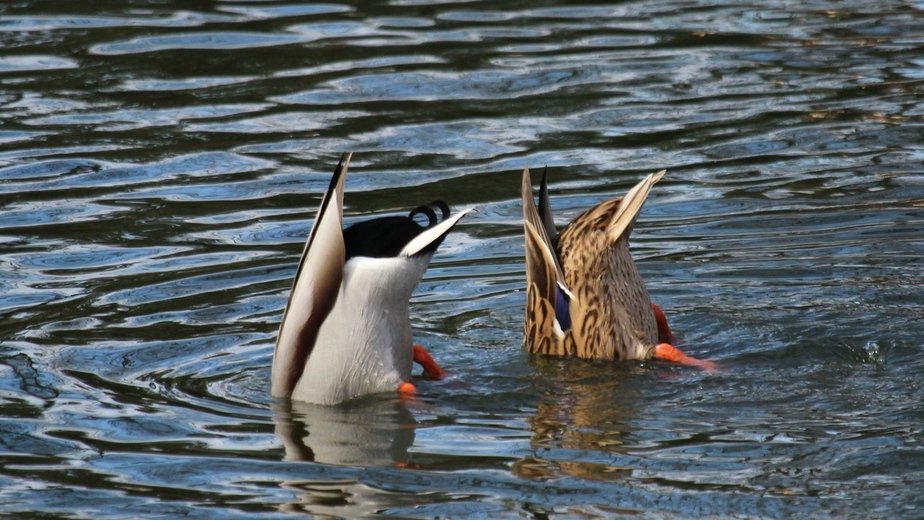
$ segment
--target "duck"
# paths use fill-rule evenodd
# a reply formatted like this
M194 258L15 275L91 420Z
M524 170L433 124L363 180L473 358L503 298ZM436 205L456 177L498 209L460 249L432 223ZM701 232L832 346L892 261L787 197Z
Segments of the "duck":
M551 209L547 181L547 168L543 171L536 205L530 171L524 168L521 189L525 240L526 292L523 349L532 354L600 360L662 360L714 370L715 363L689 356L673 345L676 339L661 308L652 303L644 282L630 252L629 237L640 212L652 188L666 174L664 170L647 175L622 197L603 201L580 214L560 230L556 227Z
M343 227L344 188L352 153L345 153L340 158L305 244L279 328L273 355L270 388L271 396L322 405L333 405L371 394L396 391L402 396L413 396L417 388L411 380L414 362L422 366L424 375L437 379L443 377L443 369L422 346L413 343L410 323L409 300L438 246L469 209L451 215L446 202L438 201L417 207L405 215L374 218ZM416 222L425 218L426 226Z

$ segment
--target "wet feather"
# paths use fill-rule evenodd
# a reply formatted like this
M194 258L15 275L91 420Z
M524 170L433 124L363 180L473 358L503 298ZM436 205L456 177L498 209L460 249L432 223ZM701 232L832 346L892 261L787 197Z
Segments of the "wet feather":
M333 404L371 393L393 391L412 376L413 352L408 305L412 291L419 282L437 247L468 210L449 216L448 206L441 202L432 203L443 215L440 223L432 207L422 205L405 217L383 217L358 223L344 230L342 220L344 183L351 155L344 154L334 174L305 247L277 337L271 377L271 392L273 396L320 404ZM427 216L428 224L422 227L413 220L419 213Z
M527 294L524 328L524 349L533 353L596 359L647 359L658 340L658 330L647 290L629 251L628 237L652 186L663 177L664 171L648 175L623 197L602 202L584 212L556 234L549 201L546 174L542 176L539 193L539 207L535 203L529 169L523 171L522 188L526 250Z

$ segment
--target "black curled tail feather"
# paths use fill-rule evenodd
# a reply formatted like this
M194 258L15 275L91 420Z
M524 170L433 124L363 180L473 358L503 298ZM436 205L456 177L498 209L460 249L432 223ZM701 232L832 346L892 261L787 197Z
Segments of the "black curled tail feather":
M421 233L448 219L450 215L450 209L447 203L441 200L435 200L428 204L419 206L410 211L407 216L389 216L376 218L355 223L343 230L344 240L346 248L346 259L357 257L365 257L380 258L398 256L405 246ZM421 216L426 217L427 221L424 226L414 219ZM431 249L435 249L440 243L436 242Z
M437 216L435 212L432 207L423 205L415 208L409 213L408 218L416 224L417 222L413 219L418 215L425 215L427 218L427 225L422 227L431 227L437 223Z
M428 217L428 223L425 227L431 227L435 225L439 222L444 221L450 216L450 209L447 203L439 199L433 201L426 205L422 205L415 208L409 213L408 218L413 220L415 216L423 214ZM438 209L440 212L440 217L438 218L434 209Z
M441 221L445 221L450 215L450 209L447 203L442 200L438 199L433 201L428 206L433 207L440 209L441 215Z

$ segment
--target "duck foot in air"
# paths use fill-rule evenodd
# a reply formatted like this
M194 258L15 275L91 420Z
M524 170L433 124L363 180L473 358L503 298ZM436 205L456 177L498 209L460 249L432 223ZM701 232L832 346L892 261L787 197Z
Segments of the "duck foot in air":
M437 380L442 379L444 375L444 371L436 362L427 350L422 346L418 344L413 344L413 361L423 367L424 373L429 377Z

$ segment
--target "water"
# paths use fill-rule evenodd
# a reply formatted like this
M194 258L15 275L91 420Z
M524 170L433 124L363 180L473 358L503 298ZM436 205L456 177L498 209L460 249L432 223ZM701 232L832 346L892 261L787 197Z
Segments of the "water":
M551 3L417 2L312 4L229 0L216 2L15 2L0 7L0 512L18 518L282 518L294 513L341 516L541 518L642 517L924 517L924 392L921 330L924 241L924 59L924 4L911 1L775 2L760 8L732 2L678 1L565 6ZM453 375L445 381L419 381L420 398L410 403L379 395L338 409L277 402L267 396L274 335L309 224L340 151L355 151L346 197L348 218L396 212L439 197L458 207L477 206L443 245L411 303L414 333ZM529 358L520 352L523 282L519 171L549 165L554 206L561 223L595 202L622 193L645 173L667 167L633 235L634 252L651 291L692 354L718 361L718 373L651 363L593 363Z

